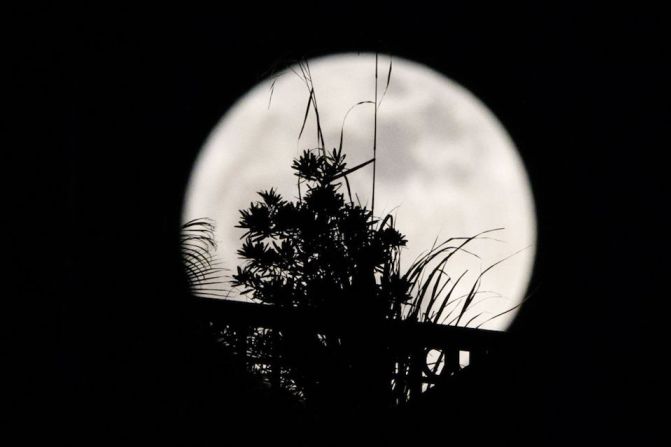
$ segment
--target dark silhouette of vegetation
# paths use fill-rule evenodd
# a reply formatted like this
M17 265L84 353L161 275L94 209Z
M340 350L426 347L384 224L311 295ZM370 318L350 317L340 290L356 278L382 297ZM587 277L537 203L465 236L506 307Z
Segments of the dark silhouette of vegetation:
M339 330L319 332L300 326L292 328L258 328L240 348L235 327L218 329L219 338L247 359L251 370L262 375L272 384L302 399L307 405L324 410L330 407L342 408L343 401L361 409L386 408L403 403L418 393L403 377L440 373L445 363L444 352L428 361L426 351L418 358L391 351L382 329L387 321L404 321L467 326L477 323L483 314L467 317L467 312L477 300L482 277L499 262L492 264L481 272L464 295L454 296L467 271L454 279L445 271L450 260L458 252L476 256L465 248L472 241L489 237L495 229L469 237L455 237L436 244L415 260L405 272L401 272L401 251L408 240L395 228L393 216L375 217L374 212L353 199L348 176L371 164L375 167L376 137L373 144L373 159L349 168L343 150L344 123L341 130L339 147L327 151L321 128L316 96L308 64L301 62L299 75L308 87L309 99L299 136L303 134L310 111L315 114L318 147L303 151L293 162L292 168L297 179L297 201L287 200L273 189L258 192L259 199L240 211L239 228L244 230L242 247L237 252L243 263L232 276L232 288L254 301L279 308L302 311ZM209 254L214 247L211 222L197 220L186 224L185 253L187 273L196 293L205 296L217 296L225 292L217 275L221 270ZM375 101L363 101L355 105L373 104L377 124L377 56ZM390 62L385 93L392 74Z
M221 267L221 263L215 259L214 253L217 247L215 237L215 226L212 220L205 218L197 218L189 221L182 225L182 229L180 237L180 242L184 267L189 285L193 294L198 296L220 298L228 296L230 290L224 288L225 269Z
M400 314L400 303L408 300L409 283L401 277L399 270L399 249L407 243L405 237L393 227L393 219L389 215L381 222L373 218L371 211L345 198L340 190L343 184L335 182L363 165L347 171L344 153L335 149L329 153L319 149L306 151L292 164L295 174L307 190L296 203L286 201L272 189L258 194L262 199L241 212L241 217L238 227L246 230L244 244L237 254L248 262L233 275L234 286L241 288L243 294L251 293L254 299L268 304L333 311L348 304L349 296L365 294L367 298L355 304L359 312L378 318L389 318ZM375 274L379 274L383 281L376 281Z
M400 275L399 250L407 241L393 226L391 215L380 221L374 218L370 210L345 198L340 180L363 165L348 170L344 154L338 149L327 152L321 149L305 150L294 162L293 168L300 184L306 189L297 202L286 201L272 189L259 193L261 199L242 212L239 227L246 230L244 243L238 253L246 262L233 276L233 285L260 302L282 307L308 310L351 327L352 335L336 337L329 334L302 333L296 330L285 330L272 334L272 347L265 354L263 341L259 342L257 355L279 356L286 369L281 381L311 402L321 400L330 377L339 383L328 384L329 390L339 389L338 394L353 390L354 382L366 383L369 390L374 385L363 378L372 368L380 369L380 364L390 364L383 357L382 343L377 347L380 352L375 352L374 334L369 334L377 322L401 317L401 305L411 299L408 293L411 284ZM384 381L386 389L391 380L391 369L377 372L388 376ZM369 345L361 351L362 339ZM349 383L345 390L342 383Z

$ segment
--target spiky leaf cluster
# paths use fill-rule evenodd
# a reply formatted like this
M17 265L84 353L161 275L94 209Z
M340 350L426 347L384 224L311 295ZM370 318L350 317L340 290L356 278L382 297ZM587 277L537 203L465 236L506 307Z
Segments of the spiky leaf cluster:
M312 149L304 151L293 163L292 168L298 180L299 198L293 202L286 200L273 189L259 192L260 199L241 211L238 227L245 230L242 246L237 253L245 262L233 276L234 285L260 302L284 306L319 309L337 306L354 297L360 300L356 305L388 318L408 297L408 286L399 274L399 251L406 243L405 236L393 228L393 220L390 215L381 222L375 219L370 210L353 201L347 188L347 199L342 189L347 183L347 175L359 167L348 170L344 154L339 150Z

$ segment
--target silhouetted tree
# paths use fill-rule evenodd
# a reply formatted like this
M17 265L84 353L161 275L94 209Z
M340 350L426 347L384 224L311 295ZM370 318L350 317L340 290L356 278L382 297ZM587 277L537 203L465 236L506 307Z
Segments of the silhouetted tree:
M245 230L243 246L237 253L246 262L233 276L233 285L256 300L272 305L310 311L351 329L337 337L297 330L285 330L273 335L272 348L256 354L276 357L287 371L284 375L307 399L320 400L325 392L342 394L344 384L350 391L364 384L371 393L374 382L383 384L382 389L389 390L391 381L389 359L384 357L384 344L374 340L374 328L385 319L400 318L402 304L411 299L408 293L411 284L400 275L399 249L406 244L406 238L393 227L393 218L389 215L379 222L366 207L355 203L340 190L347 184L346 176L364 165L348 169L342 150L305 150L294 162L292 167L298 179L299 197L295 202L285 200L273 189L259 193L260 199L242 211L238 227ZM368 377L373 368L379 377Z
M411 298L407 295L409 284L401 278L399 271L399 248L406 244L406 238L392 226L393 220L390 215L379 224L368 209L345 199L344 194L340 191L346 170L345 155L335 149L329 153L319 150L307 150L293 163L293 169L301 184L308 188L297 202L287 202L273 189L259 193L262 200L252 203L248 209L242 210L238 227L246 230L244 243L238 253L247 263L234 274L234 285L261 302L282 306L323 310L338 312L342 309L364 313L369 317L387 318L400 311L398 304ZM361 301L352 302L351 296L361 297Z

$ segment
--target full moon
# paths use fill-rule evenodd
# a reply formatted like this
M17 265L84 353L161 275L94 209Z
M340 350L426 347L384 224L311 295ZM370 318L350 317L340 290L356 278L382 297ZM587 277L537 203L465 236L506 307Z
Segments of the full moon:
M471 236L487 230L503 228L469 244L469 253L460 253L449 262L447 273L454 278L466 271L463 294L467 292L480 273L491 265L503 260L483 276L478 296L469 310L472 326L503 331L509 326L526 294L535 256L536 222L532 191L523 162L511 138L490 110L468 90L429 67L404 59L379 55L375 216L394 215L396 228L409 240L401 258L402 270L435 243L451 237ZM234 270L241 263L236 254L241 245L242 230L236 228L240 211L259 198L256 192L274 187L287 199L297 198L296 179L291 168L292 161L303 149L318 147L315 118L311 114L299 139L309 94L296 66L291 67L281 73L256 85L233 105L211 132L195 163L186 193L183 220L208 217L216 222L217 255L226 269ZM325 56L308 61L316 96L326 149L339 146L341 127L344 131L343 148L350 168L373 158L374 104L365 103L352 108L357 103L374 100L376 55L363 53ZM371 206L372 164L348 176L352 191L361 203ZM228 299L242 299L233 292Z

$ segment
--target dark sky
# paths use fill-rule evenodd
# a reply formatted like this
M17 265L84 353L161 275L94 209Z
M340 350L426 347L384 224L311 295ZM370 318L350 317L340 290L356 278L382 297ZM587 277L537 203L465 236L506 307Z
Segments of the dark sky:
M176 445L239 436L248 427L273 426L262 408L281 408L281 404L253 401L219 383L211 353L194 333L184 302L176 242L182 196L192 162L208 132L235 99L273 70L296 59L343 51L383 51L425 63L443 72L483 99L510 132L528 168L538 209L539 231L538 260L532 286L535 294L512 329L519 342L497 370L475 382L469 409L483 422L470 429L498 428L501 434L487 434L503 444L554 445L621 442L655 446L661 417L652 408L661 402L660 337L665 326L661 286L665 215L663 153L666 147L668 56L663 16L640 5L617 9L588 5L528 5L515 8L381 3L375 7L328 2L289 7L279 3L210 9L183 6L163 9L31 7L7 14L4 40L11 143L4 146L10 208L5 217L11 269L2 298L11 305L3 315L7 332L11 422L24 438L40 435L75 445L139 441ZM497 377L509 377L512 383L496 383ZM478 433L467 439L479 445Z

